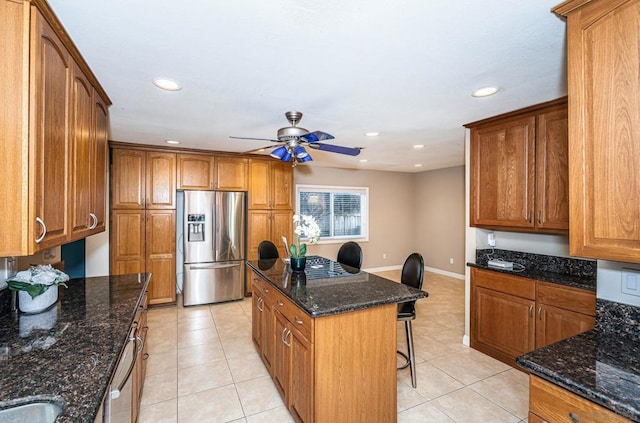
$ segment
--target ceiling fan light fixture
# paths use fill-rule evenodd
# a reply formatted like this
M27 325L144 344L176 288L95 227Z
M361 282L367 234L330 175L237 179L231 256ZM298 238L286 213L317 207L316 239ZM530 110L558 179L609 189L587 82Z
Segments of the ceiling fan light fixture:
M296 145L294 149L294 154L297 159L302 159L310 155L308 153L305 149L305 148L300 145Z
M155 86L161 89L169 91L178 91L182 88L180 84L176 81L172 79L164 77L154 78L153 82Z
M284 146L280 146L273 150L270 154L271 157L285 161L289 161L288 160L284 160L283 157L288 154L287 148Z
M313 160L311 156L308 153L307 155L301 158L297 158L297 161L301 163L308 162Z

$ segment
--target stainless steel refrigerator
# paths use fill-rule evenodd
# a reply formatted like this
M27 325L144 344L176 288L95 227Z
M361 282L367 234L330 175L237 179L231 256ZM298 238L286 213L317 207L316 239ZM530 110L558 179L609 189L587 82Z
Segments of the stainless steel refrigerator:
M244 295L246 211L246 192L205 191L184 191L184 267L183 300L184 306L212 303L241 299Z

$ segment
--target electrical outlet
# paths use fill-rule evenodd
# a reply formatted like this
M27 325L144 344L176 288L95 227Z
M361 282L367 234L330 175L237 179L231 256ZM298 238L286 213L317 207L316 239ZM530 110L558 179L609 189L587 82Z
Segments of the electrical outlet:
M386 260L387 256L387 254L385 253L382 254L382 259L385 260Z
M640 296L640 270L624 268L622 270L621 292L629 295Z
M491 247L495 247L496 243L496 241L494 233L489 233L488 236L488 245Z
M449 260L450 264L453 265L454 263L454 259L452 256Z

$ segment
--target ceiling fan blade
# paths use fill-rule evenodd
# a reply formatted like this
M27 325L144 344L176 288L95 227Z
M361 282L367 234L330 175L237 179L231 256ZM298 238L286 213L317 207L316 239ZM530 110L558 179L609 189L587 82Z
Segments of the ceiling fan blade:
M320 131L315 131L299 137L301 139L310 143L314 143L320 141L328 140L330 139L334 139L335 137L330 134Z
M311 148L318 150L338 153L347 155L356 156L360 154L361 148L356 148L346 147L329 144L324 144L315 142L317 143L311 143L307 145Z
M262 147L246 151L245 151L240 154L247 154L257 152L263 150L273 149L273 148L277 146L271 145L263 147Z
M278 140L263 138L244 137L229 136L231 137L230 138L236 139L255 140L266 141L277 142L281 142Z

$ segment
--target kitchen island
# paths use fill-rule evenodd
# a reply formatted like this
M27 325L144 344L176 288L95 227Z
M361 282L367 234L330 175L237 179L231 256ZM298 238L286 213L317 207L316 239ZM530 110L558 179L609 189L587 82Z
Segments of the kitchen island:
M397 379L396 375L397 323L397 303L416 300L427 297L428 293L316 256L307 258L306 272L293 272L283 259L264 260L248 262L253 292L252 325L253 341L294 419L300 422L395 422L397 418Z
M6 298L0 301L4 309L0 316L0 345L2 354L0 368L0 409L37 401L56 403L62 407L62 412L55 423L93 423L98 414L116 366L128 340L129 331L150 279L150 273L129 275L73 279L67 282L68 288L60 288L58 302L42 313L31 315L13 313L6 309ZM0 291L0 296L7 297L8 290Z

